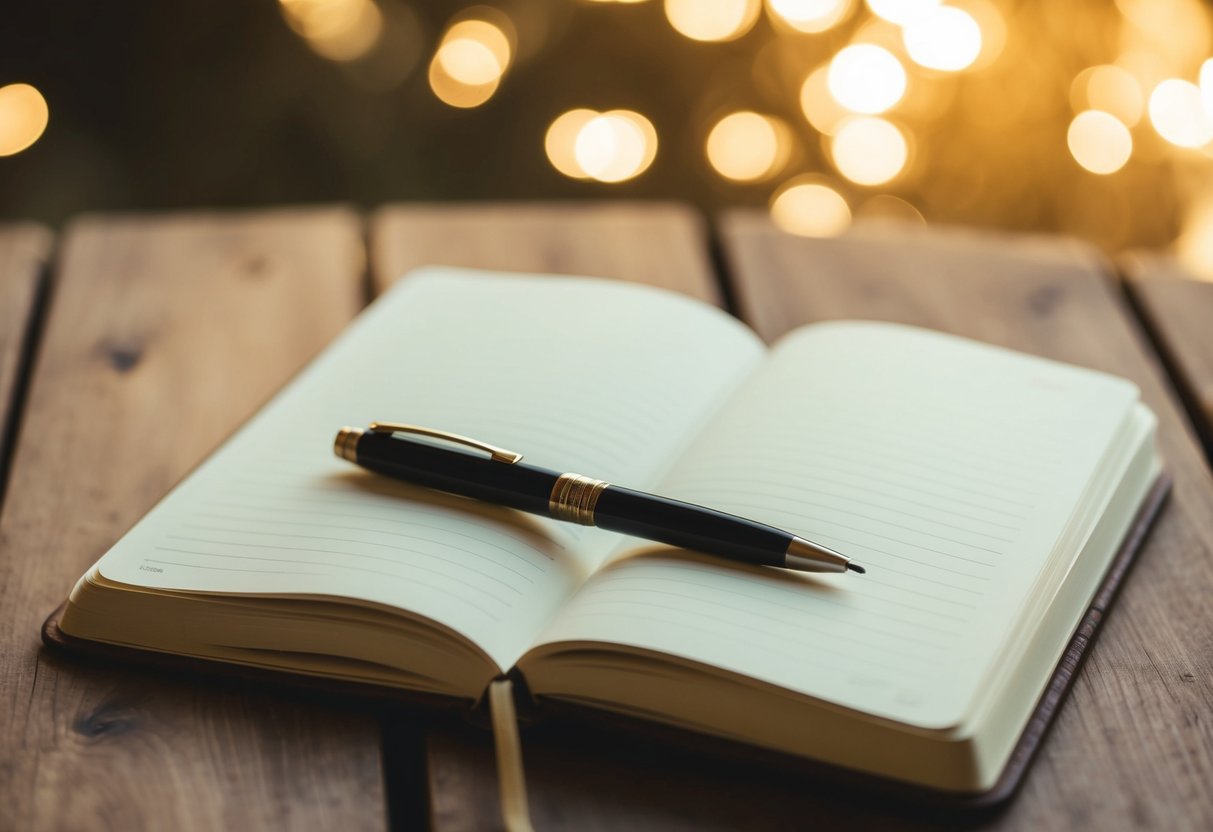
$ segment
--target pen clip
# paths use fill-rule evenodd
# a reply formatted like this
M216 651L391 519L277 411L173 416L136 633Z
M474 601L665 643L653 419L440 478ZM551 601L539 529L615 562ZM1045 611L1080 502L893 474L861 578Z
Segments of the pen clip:
M470 447L490 453L492 460L512 464L522 460L522 454L517 453L457 434L409 424L376 421L371 423L368 428L369 432L389 435L399 433L420 435Z

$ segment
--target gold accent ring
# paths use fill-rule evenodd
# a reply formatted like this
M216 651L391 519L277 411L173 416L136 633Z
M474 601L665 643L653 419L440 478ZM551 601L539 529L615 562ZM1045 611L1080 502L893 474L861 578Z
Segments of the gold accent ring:
M594 513L598 499L609 483L572 473L564 473L559 476L554 485L549 500L549 510L552 517L559 520L578 523L584 525L595 525Z

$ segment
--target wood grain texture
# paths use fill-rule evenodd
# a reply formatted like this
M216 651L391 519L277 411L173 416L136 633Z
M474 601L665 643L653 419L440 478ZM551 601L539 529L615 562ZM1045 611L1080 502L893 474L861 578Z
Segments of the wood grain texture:
M1135 252L1120 258L1119 264L1132 300L1171 371L1173 383L1181 394L1204 444L1207 455L1213 461L1213 282L1197 280L1187 273L1175 258L1169 255Z
M838 318L872 318L922 325L1122 375L1139 384L1145 401L1160 418L1160 447L1175 482L1174 493L1028 779L1023 793L997 824L1005 828L1213 828L1213 719L1213 633L1207 603L1213 595L1213 482L1156 360L1110 279L1106 262L1078 243L962 232L869 234L832 240L812 240L781 235L760 213L738 212L725 217L722 232L725 257L743 315L768 340L799 324ZM820 822L853 823L867 820L862 810L847 811L827 803L815 808Z
M151 673L73 663L39 651L38 627L87 567L158 499L334 336L362 305L363 253L359 218L343 209L246 214L82 219L69 230L12 469L12 487L0 523L0 721L0 827L29 829L133 829L382 828L386 823L377 722L371 718L245 692L166 679Z
M372 280L380 291L411 269L428 263L505 271L586 275L635 281L678 291L715 303L721 302L717 284L712 275L705 233L700 217L685 205L657 203L528 203L417 205L385 207L374 216L371 228Z
M23 363L30 357L25 354L43 271L53 238L50 231L38 225L25 223L0 226L0 478L8 471L8 442L20 402L16 402L17 386ZM0 481L0 496L5 492L4 483Z
M379 211L372 221L370 244L373 285L380 291L411 269L428 263L509 271L599 276L646 283L682 292L712 303L720 303L719 289L711 268L705 232L699 216L685 206L655 203L601 203L434 205L390 206ZM491 736L488 732L443 727L432 730L426 744L431 822L436 830L481 830L501 827ZM533 817L539 829L590 822L588 817L562 815L566 805L555 799L565 793L563 785L539 780L537 789L528 789ZM539 749L532 759L524 740L524 761L529 773L533 764L551 768Z

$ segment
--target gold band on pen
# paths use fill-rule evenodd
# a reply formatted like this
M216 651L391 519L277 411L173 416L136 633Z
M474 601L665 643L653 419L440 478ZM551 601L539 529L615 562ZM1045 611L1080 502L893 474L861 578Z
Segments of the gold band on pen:
M549 498L549 510L552 517L559 520L587 525L595 525L594 513L599 497L610 483L570 473L564 473L559 476L554 485Z

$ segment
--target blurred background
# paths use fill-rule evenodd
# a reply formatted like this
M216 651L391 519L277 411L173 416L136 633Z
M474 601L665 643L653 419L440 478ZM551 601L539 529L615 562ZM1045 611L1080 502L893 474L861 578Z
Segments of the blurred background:
M19 2L0 11L0 216L58 223L85 210L143 210L344 201L367 207L399 200L655 198L689 201L710 213L730 205L764 206L781 226L797 234L832 235L862 221L968 225L1074 234L1113 252L1136 247L1173 248L1195 274L1213 279L1213 12L1199 0L633 0L498 0L486 5L436 0L181 0L157 3Z

